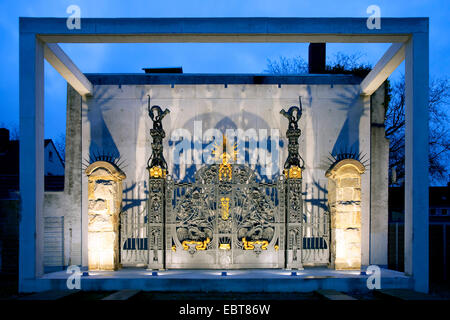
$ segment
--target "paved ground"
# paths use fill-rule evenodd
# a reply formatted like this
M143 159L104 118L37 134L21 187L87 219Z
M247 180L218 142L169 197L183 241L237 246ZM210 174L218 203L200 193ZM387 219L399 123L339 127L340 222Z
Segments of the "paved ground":
M135 291L137 292L97 291L49 292L30 294L14 294L0 296L1 300L49 300L72 301L114 300L145 301L178 300L207 301L225 301L256 300L290 301L295 300L450 300L448 296L436 293L436 292L426 295L407 290L383 290L366 293L356 293L358 292L346 293L328 290L325 292L318 291L303 293L229 293L181 292L153 292Z
M450 285L445 283L433 284L430 287L430 293L425 295L406 290L384 290L360 293L356 292L344 293L330 290L326 291L319 291L303 293L216 293L194 292L149 292L129 290L115 291L79 291L51 292L32 294L17 294L17 282L15 278L11 277L0 277L0 300L58 300L65 301L110 300L150 301L167 300L221 300L234 301L243 300L276 300L280 301L293 300L373 300L446 300L450 301Z

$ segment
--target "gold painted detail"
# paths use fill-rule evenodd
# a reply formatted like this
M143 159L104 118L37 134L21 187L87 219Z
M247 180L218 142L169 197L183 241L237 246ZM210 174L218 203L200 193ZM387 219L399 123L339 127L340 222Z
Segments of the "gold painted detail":
M227 163L221 163L219 167L219 180L221 180L221 181L227 178L228 176L228 180L231 181L232 177L232 169L231 164Z
M195 244L196 246L195 245L196 250L206 250L207 245L210 241L210 239L208 237L207 239L202 242L203 241L184 241L183 240L182 245L185 251L189 250L189 245Z
M242 241L244 245L244 249L247 250L254 250L255 247L253 246L256 244L261 244L261 249L263 250L267 250L267 247L269 244L270 243L266 240L250 241L246 241L246 237L242 238Z
M230 244L228 243L223 243L219 245L219 249L224 250L230 250L231 248Z
M275 245L274 248L277 252L279 250L279 246L277 245Z
M227 144L227 140L225 135L223 135L223 141L222 146L215 145L212 152L215 156L216 161L220 160L223 162L219 166L219 181L227 180L232 181L232 166L230 160L236 161L238 152L237 149L237 143L232 146ZM229 149L232 152L228 152Z
M172 251L176 252L176 247L174 244L171 249L172 249Z
M224 220L228 220L229 216L229 210L230 204L229 206L230 199L227 197L222 197L221 200L222 218Z
M284 169L284 174L286 178L298 179L302 178L302 170L301 168L296 166L293 166L288 169Z
M149 169L149 173L151 178L165 178L166 176L166 170L158 166L155 166Z

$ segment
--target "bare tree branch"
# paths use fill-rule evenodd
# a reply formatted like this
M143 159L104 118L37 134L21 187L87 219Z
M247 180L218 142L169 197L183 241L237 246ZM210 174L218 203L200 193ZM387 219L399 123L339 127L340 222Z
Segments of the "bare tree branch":
M431 181L447 184L449 170L450 148L450 77L440 79L431 79L429 89L429 170ZM396 169L397 184L403 184L404 180L405 138L405 96L404 77L398 81L392 84L388 80L387 92L389 96L385 119L385 135L390 140L389 165L390 170ZM352 73L362 75L370 69L370 65L359 62L363 55L359 53L349 55L338 52L327 67L327 71L331 73ZM302 57L288 58L281 57L277 60L268 60L267 72L278 74L308 73L307 63Z

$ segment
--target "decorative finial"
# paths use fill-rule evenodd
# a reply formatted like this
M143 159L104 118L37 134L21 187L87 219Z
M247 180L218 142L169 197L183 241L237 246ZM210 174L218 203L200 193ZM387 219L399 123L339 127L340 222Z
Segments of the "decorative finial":
M299 107L295 106L292 106L286 111L283 109L279 112L289 120L288 129L286 132L286 135L288 139L288 157L284 165L284 173L287 178L301 178L302 174L301 173L304 166L304 162L300 155L298 151L299 147L298 140L301 134L301 131L298 127L298 123L300 119L302 114L302 110L301 97L299 97Z
M162 126L162 119L171 112L167 109L163 110L159 106L155 105L150 108L150 96L148 96L148 112L150 117L153 122L153 128L149 131L153 139L152 144L152 154L148 162L148 167L151 178L164 178L167 173L167 167L168 167L163 155L163 146L162 141L165 136L165 133Z

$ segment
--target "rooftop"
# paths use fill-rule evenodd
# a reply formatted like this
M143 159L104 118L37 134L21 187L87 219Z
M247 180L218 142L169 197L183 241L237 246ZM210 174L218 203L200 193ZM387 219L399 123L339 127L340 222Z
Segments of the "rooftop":
M261 74L209 74L195 73L173 74L168 73L164 74L158 73L134 74L100 73L86 73L85 75L90 82L94 85L175 85L204 84L263 84L267 85L296 84L303 84L318 85L322 84L351 85L357 85L361 83L362 79L356 75L338 74L325 74L283 75Z

